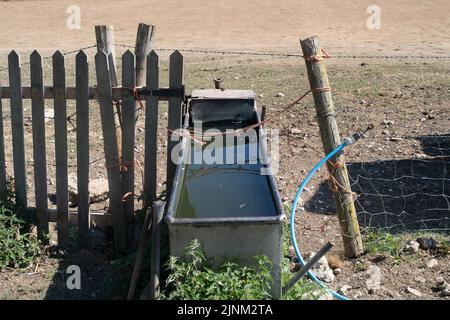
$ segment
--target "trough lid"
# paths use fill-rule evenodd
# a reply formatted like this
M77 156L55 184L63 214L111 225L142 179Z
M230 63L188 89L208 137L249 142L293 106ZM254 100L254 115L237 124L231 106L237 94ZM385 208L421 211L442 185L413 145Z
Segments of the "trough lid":
M191 96L192 99L255 99L255 92L251 90L225 90L215 89L197 90L193 89Z

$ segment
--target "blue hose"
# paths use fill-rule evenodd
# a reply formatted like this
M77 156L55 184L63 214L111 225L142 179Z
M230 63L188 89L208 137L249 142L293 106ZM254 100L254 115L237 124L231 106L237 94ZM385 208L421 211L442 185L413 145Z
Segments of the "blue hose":
M347 141L341 144L327 155L319 162L313 168L308 174L301 184L298 190L293 203L291 211L290 222L290 234L291 240L295 250L296 255L302 266L304 266L305 262L302 256L298 247L296 238L295 233L295 214L298 203L301 195L305 187L314 174L331 158L339 152L349 144ZM308 276L321 287L331 294L334 297L340 300L348 300L350 299L336 292L329 288L315 276L312 272L308 271Z

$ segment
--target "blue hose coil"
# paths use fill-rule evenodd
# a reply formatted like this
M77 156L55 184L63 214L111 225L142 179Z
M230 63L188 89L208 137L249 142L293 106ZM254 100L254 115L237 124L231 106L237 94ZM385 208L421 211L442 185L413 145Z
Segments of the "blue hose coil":
M325 156L321 161L317 163L302 182L298 190L293 203L291 211L290 220L290 235L293 246L295 250L296 255L301 265L304 266L305 262L301 254L297 244L297 240L295 234L295 215L296 209L302 193L305 187L309 181L313 176L327 161L338 153L348 145L348 142L344 142L335 149ZM306 272L310 278L334 297L340 300L348 300L350 299L340 294L329 288L322 282L310 271Z

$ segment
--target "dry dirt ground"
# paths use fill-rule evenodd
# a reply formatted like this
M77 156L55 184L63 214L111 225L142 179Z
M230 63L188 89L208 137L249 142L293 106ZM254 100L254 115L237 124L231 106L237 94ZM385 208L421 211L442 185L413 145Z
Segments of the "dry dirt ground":
M77 1L82 11L81 30L70 30L65 27L66 9L71 1L0 1L0 70L6 65L6 53L17 48L25 62L30 51L37 48L48 54L57 49L67 51L94 44L93 25L98 24L114 24L116 42L133 46L135 29L139 21L157 24L156 48L202 48L257 51L298 52L298 39L315 34L320 36L324 47L332 54L369 55L450 55L449 41L445 32L450 28L450 19L447 14L450 4L446 1L378 1L382 11L381 30L367 30L366 23L368 2L282 1L239 1L213 2L191 1L188 7L180 1L168 2L158 0L146 4L139 1ZM450 152L445 140L449 133L450 87L450 59L330 59L327 63L341 134L345 136L372 123L376 126L367 139L347 150L351 178L362 228L378 226L399 235L402 243L415 238L420 230L449 229ZM268 117L277 117L268 127L280 129L280 169L277 175L278 189L288 210L299 183L309 169L321 159L322 151L311 96L285 114L278 113L284 106L307 90L308 86L303 60L299 58L262 57L231 55L198 55L185 52L185 82L188 89L211 87L213 77L223 77L227 88L256 90L259 106L268 106ZM317 251L327 240L334 240L336 244L332 254L344 260L341 273L331 285L335 290L345 284L352 286L348 296L359 299L442 299L435 288L437 276L450 280L450 257L419 250L418 254L392 254L380 246L379 254L368 254L355 261L345 261L342 256L339 228L327 182L327 173L322 169L311 182L302 203L304 209L296 227L302 251ZM99 232L99 244L92 252L68 253L64 259L45 258L30 270L0 272L0 298L103 298L98 285L111 271L108 237ZM86 278L81 292L69 292L65 288L65 267L72 262L82 263ZM159 191L163 191L166 137L165 130L167 104L161 103L158 151L160 155L158 178ZM101 158L102 146L98 115L93 102L91 116L91 159ZM382 288L370 295L365 288L366 275L365 270L369 264L377 264L382 270ZM25 121L27 155L30 203L33 203L33 182L31 122ZM47 123L49 190L54 189L53 162L53 125L50 119ZM70 171L75 171L74 132L69 132ZM167 84L167 52L161 51L161 83ZM91 167L91 177L106 176L104 164L100 161ZM143 131L137 130L136 157L142 162ZM10 141L8 104L4 101L3 110L6 140ZM73 74L74 57L70 54L67 58L68 75ZM11 146L9 141L6 152L8 170L11 174ZM421 298L405 291L407 286L421 291ZM434 257L439 264L432 268L425 267L425 263ZM7 71L0 71L0 84L7 82ZM27 65L23 65L24 84L29 81ZM51 84L51 68L48 62L44 70ZM25 117L31 117L30 106L25 103ZM137 171L136 189L141 190L140 175ZM91 83L95 83L95 71L91 69ZM126 48L118 47L118 56ZM104 204L97 204L96 209L105 208ZM143 128L142 116L138 127ZM427 143L429 135L434 143ZM68 113L75 108L71 103ZM91 62L94 52L90 49Z

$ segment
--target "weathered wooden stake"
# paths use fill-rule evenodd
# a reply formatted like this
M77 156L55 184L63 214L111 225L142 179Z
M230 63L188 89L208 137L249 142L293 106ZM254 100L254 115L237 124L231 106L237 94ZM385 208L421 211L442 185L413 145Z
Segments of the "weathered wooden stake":
M134 265L128 293L127 300L133 300L135 295L136 288L140 275L142 267L142 261L144 257L145 253L145 248L147 243L150 236L150 232L152 224L152 217L153 209L149 207L146 212L146 214L142 228L141 234L138 246L136 253Z
M127 225L127 244L130 249L134 243L134 224L135 220L134 213L134 198L135 192L134 188L135 162L135 158L134 154L135 150L135 128L136 102L133 96L130 95L122 100L122 158L125 169L121 172L122 193L124 203L123 207L125 220ZM126 87L135 87L135 57L131 51L127 50L122 57L122 84Z
M155 201L153 207L154 207L153 222L152 238L151 257L151 267L150 290L150 299L157 299L160 293L160 277L161 243L161 237L160 228L163 216L165 203L162 201Z
M322 142L326 155L336 148L341 142L338 128L334 112L334 106L330 90L322 90L330 87L323 56L318 37L312 37L300 41L304 56L311 89L313 94ZM348 174L343 153L342 153L331 159L332 163L328 163L328 169L332 177L333 191L336 201L338 218L340 223L346 257L353 258L361 254L363 249L360 231L350 186Z
M111 82L112 87L118 87L118 81L116 63L115 55L114 34L113 26L99 25L95 27L97 50L99 52L104 52L107 56ZM122 159L122 140L121 117L121 108L119 104L115 104L116 114L114 118L115 122L116 131L116 135L118 150L119 158Z
M147 55L151 52L152 48L152 43L155 33L156 28L152 25L148 25L141 22L138 27L135 49L136 69L136 86L141 86L145 85L146 77L147 59Z
M95 57L95 63L100 101L100 113L102 126L102 130L104 142L104 151L106 163L109 189L109 205L113 220L114 237L114 241L116 249L119 253L124 253L127 249L126 231L125 218L123 214L123 199L121 183L121 176L120 172L121 164L119 157L115 123L114 122L114 115L113 102L110 78L110 73L108 69L108 56L103 52L98 52Z

